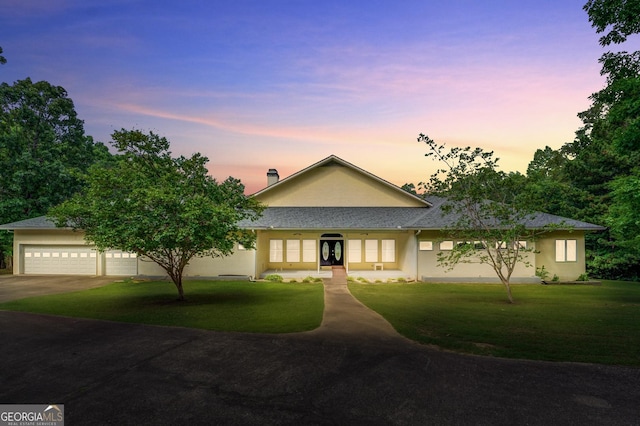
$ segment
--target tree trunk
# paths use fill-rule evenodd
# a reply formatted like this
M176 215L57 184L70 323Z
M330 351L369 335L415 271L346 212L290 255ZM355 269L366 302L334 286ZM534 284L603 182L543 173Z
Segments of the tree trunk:
M514 303L514 299L513 299L509 282L505 280L503 280L503 283L506 289L509 302L509 303L513 304Z
M179 282L175 284L178 290L178 294L179 294L178 300L183 301L185 300L184 295L182 282L182 277L180 276L179 278Z
M168 274L172 280L178 291L178 300L183 301L185 300L182 282L182 271L175 271L167 269L166 269Z

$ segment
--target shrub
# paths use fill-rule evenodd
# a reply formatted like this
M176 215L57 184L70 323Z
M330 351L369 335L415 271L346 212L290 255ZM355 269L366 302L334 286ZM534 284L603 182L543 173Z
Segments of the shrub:
M589 281L589 277L587 273L582 273L577 279L577 281Z
M369 283L369 282L366 278L362 277L358 277L357 280L363 283Z
M536 268L535 275L539 277L542 281L546 281L549 275L549 273L546 269L544 265L543 264L540 268Z
M272 282L283 282L283 278L281 275L277 274L270 274L265 277L265 280Z
M407 283L407 279L403 277L399 277L397 280L398 283Z

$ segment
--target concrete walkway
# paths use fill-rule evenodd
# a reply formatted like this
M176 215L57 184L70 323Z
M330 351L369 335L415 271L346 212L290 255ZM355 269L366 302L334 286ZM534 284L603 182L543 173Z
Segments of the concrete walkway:
M401 335L379 314L365 306L351 295L347 285L347 275L345 269L340 267L334 267L332 279L324 279L324 308L323 319L320 327L310 332L304 333L317 338L336 339L362 342L379 343L385 342L413 344L413 342Z

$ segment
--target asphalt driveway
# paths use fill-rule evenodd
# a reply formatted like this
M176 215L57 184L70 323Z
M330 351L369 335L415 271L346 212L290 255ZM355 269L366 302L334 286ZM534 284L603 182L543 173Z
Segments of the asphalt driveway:
M333 318L317 331L284 335L225 333L173 327L160 327L0 311L0 403L64 404L67 424L168 425L184 424L261 425L385 425L389 424L408 425L629 425L640 424L640 369L583 364L535 362L460 355L422 346L388 333L385 337L359 334L359 330L370 330L368 325L337 328ZM351 301L341 289L333 288L332 305L343 312L345 322L351 322L348 312L360 309L344 309Z

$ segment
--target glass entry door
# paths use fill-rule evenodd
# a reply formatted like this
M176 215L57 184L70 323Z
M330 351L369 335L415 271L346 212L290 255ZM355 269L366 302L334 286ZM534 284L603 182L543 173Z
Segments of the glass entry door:
M327 266L344 265L344 240L320 240L320 266Z

